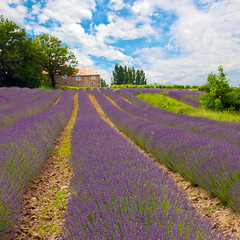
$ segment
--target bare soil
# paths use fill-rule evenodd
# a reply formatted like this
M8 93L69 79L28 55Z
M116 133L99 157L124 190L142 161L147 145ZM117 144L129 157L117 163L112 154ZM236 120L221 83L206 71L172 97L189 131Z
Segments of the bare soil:
M169 175L169 177L173 179L177 185L179 190L183 192L189 201L195 208L199 212L204 216L214 223L214 228L218 228L220 232L221 231L226 235L234 236L232 239L240 239L240 213L234 211L229 207L220 202L217 198L211 195L205 190L199 186L193 186L190 182L185 179L178 173L174 172L160 163L149 153L147 153L140 148L135 142L128 138L128 136L118 130L112 121L105 114L102 109L93 95L89 94L89 97L92 103L102 118L112 127L120 134L124 137L136 147L140 150L139 151L148 156L155 164ZM115 106L119 107L111 98L107 97L108 100L112 102Z
M74 109L67 125L56 140L54 150L51 155L47 160L45 165L39 174L31 183L26 190L22 202L23 207L22 212L22 218L19 224L20 228L17 233L17 237L15 239L19 240L34 239L38 239L49 240L58 239L62 231L62 227L64 223L64 219L63 215L66 210L68 200L70 196L69 185L72 174L71 169L68 164L68 160L70 155L70 144L71 134L77 115L78 103L77 94L74 95ZM59 97L56 102L60 99Z

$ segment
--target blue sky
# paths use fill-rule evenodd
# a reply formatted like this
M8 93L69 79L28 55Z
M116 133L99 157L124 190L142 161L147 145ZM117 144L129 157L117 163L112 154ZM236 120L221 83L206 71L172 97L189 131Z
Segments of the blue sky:
M1 0L0 9L0 14L25 28L30 36L46 33L56 36L69 46L78 59L79 66L94 67L106 81L110 83L112 72L116 63L142 69L145 71L148 83L201 85L206 82L207 76L210 72L217 73L218 65L223 65L224 70L228 75L230 85L236 86L240 85L240 0L117 0L46 0L42 1L32 0Z

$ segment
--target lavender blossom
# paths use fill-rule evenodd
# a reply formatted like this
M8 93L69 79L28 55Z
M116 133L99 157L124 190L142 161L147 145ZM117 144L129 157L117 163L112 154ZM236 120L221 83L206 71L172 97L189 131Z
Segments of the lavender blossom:
M175 113L164 110L144 102L124 89L116 92L115 94L111 89L103 90L102 88L102 92L110 97L115 100L120 107L129 113L141 118L145 119L149 121L157 122L164 126L164 125L187 130L191 131L193 133L204 136L219 140L221 142L229 143L234 145L239 146L240 138L240 124L231 122L227 122L212 120L207 118L199 117L187 116L189 115ZM117 96L116 97L116 93L122 96L134 103L130 104L125 101Z
M103 120L101 118L91 103L85 91L79 91L79 108L76 122L72 134L70 163L73 170L73 177L71 181L71 190L72 192L65 216L65 222L64 233L61 239L159 239L224 239L224 236L216 231L212 231L212 224L206 219L201 216L187 201L182 192L179 192L177 187L171 179L149 159L137 150L133 145L120 135ZM112 114L116 114L115 109L111 108L112 112Z
M239 204L240 192L234 188L238 185L240 180L239 176L240 168L239 164L240 160L240 150L238 146L220 142L207 137L192 133L186 130L174 127L170 127L138 118L121 110L108 101L100 91L93 91L93 93L105 113L115 124L118 128L126 134L146 151L151 153L162 163L173 170L178 172L193 183L201 186L218 197L222 201L228 203L235 211L240 211Z
M0 239L7 239L10 237L14 239L12 228L19 220L21 207L21 200L24 190L32 179L36 176L50 154L54 145L54 141L66 124L71 114L73 107L73 96L76 92L72 90L65 91L57 104L48 108L40 113L28 117L22 118L12 125L3 129L0 129Z
M19 91L14 91L13 93L9 94L6 96L1 96L1 93L0 95L0 99L1 99L1 97L5 99L5 101L1 102L1 100L0 101L0 113L1 111L1 110L9 108L16 107L17 105L30 103L37 100L42 97L48 93L52 91L53 90L48 89L42 90L36 89L30 90L29 88L29 90L24 92L25 94L19 94ZM29 94L26 94L27 92Z
M63 92L64 91L59 89L59 90L48 90L47 91L45 95L45 90L42 90L44 94L36 94L38 98L36 99L35 93L28 97L32 97L32 102L15 106L16 107L9 108L2 110L0 110L0 128L3 128L8 126L12 124L21 118L22 118L36 114L41 112L45 110L50 107ZM38 97L41 96L41 98Z

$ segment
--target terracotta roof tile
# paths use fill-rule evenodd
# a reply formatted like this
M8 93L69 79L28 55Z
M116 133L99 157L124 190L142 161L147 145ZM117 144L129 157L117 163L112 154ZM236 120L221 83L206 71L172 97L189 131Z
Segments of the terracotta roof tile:
M96 75L100 75L97 71L90 67L77 67L75 68L79 71L76 73L76 76L89 76ZM42 72L46 75L49 74L45 71Z
M95 75L99 75L99 73L97 71L90 67L77 67L76 69L79 71L75 74L77 75L84 76Z

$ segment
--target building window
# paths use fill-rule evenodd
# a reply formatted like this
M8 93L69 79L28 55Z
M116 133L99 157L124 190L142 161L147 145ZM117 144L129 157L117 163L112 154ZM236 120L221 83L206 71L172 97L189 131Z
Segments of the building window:
M92 80L95 80L95 76L92 76Z
M80 76L78 76L77 75L76 80L80 80Z
M61 76L63 77L61 78L66 79L67 77L67 75L65 74Z

